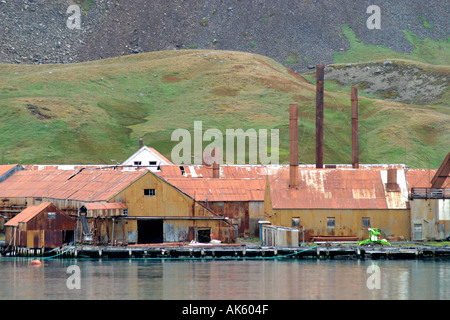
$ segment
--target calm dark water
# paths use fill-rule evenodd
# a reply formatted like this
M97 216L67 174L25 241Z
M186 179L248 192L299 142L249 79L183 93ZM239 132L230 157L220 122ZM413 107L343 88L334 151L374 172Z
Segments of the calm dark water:
M435 300L450 299L450 260L375 260L233 260L141 260L137 259L115 260L110 259L96 260L64 260L46 260L38 267L30 265L30 259L12 258L0 258L0 299L115 299L136 300L155 299L160 300L165 299L190 300L194 299L213 300L259 300L328 299L382 299L397 300L428 299Z

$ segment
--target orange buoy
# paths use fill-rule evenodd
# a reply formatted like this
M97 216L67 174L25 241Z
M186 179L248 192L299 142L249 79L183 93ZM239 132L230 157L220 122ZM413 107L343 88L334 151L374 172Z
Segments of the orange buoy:
M36 259L31 261L31 265L40 266L41 265L41 261Z

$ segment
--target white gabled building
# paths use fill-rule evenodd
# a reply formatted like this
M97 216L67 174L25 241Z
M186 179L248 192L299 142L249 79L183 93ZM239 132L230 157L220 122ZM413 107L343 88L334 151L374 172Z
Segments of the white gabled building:
M152 172L159 171L160 165L173 165L173 163L161 154L155 149L143 145L142 138L140 141L140 146L139 150L122 163L122 166L140 166L149 168Z

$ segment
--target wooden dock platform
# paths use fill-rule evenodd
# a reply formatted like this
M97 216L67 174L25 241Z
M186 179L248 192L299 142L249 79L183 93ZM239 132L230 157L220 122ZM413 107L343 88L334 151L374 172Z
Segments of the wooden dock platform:
M159 244L116 246L71 246L54 249L50 251L23 249L12 252L2 252L1 256L39 256L49 258L124 258L169 259L289 259L410 259L433 258L450 258L450 246L429 246L425 245L409 246L369 246L347 245L317 245L311 244L298 247L267 247L255 245L235 244L198 244L192 245L180 243L163 243Z

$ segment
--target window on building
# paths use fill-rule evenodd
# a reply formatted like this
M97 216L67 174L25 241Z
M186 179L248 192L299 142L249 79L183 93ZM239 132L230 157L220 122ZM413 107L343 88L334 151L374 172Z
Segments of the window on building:
M143 163L140 161L134 161L134 165L140 165Z
M156 194L156 190L154 189L144 189L144 196L155 196Z
M332 228L336 227L335 226L335 217L328 217L327 220L327 227Z
M370 226L370 217L362 217L362 227L365 228L369 228Z
M185 175L185 170L184 166L180 166L180 170L182 175Z
M56 212L48 212L47 214L47 218L50 219L55 219L56 217Z
M157 165L157 161L149 161L149 165Z
M298 217L293 217L292 220L292 227L299 227L300 225L300 218Z

